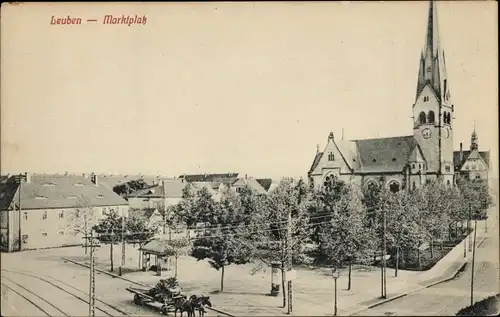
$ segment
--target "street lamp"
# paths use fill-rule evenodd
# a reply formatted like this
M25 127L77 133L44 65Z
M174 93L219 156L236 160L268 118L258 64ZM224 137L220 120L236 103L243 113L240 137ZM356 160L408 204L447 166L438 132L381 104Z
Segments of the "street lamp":
M339 272L335 266L332 271L332 276L334 279L335 290L334 293L334 316L337 316L337 280L339 277Z

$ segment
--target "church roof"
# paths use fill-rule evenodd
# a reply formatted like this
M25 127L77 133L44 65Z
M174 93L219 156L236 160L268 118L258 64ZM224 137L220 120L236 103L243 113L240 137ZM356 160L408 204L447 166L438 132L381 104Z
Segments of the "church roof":
M371 139L355 140L361 165L360 172L377 172L402 171L405 166L408 162L408 159L417 143L413 136L401 136L399 137L394 137Z
M405 166L408 162L413 150L418 143L413 136L400 136L398 137L393 137L370 139L366 139L347 141L342 140L338 141L334 141L346 162L353 169L354 173L395 172L402 172ZM323 154L321 152L316 154L310 172L314 171L318 165Z
M460 169L467 160L467 159L472 158L478 158L476 157L471 157L471 156L471 151L462 151L462 158L460 155L460 151L454 151L453 154L453 160L455 169ZM489 166L490 158L490 152L488 151L477 151L473 150L472 154L476 155L479 154L479 155L483 160L487 166Z
M323 152L318 152L315 157L311 166L310 171L310 172L314 171L314 170L317 166L323 154Z

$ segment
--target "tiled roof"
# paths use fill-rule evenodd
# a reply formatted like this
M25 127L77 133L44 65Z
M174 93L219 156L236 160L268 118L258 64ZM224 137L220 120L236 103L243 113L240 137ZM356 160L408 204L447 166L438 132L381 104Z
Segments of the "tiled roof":
M96 206L111 206L128 205L127 201L122 198L111 190L104 186L96 186L87 178L83 176L69 175L59 175L33 174L29 182L23 181L21 188L21 208L26 209L65 208L75 208L83 205ZM12 176L0 189L8 199L2 199L1 208L7 208L12 201L17 208L19 204L19 185Z
M143 180L146 184L150 185L154 185L161 180L173 180L173 178L167 178L160 176L142 175L136 174L138 175L99 175L98 177L99 183L101 183L108 188L112 190L116 186L130 181L139 180Z
M257 182L263 187L266 192L268 191L272 183L272 179L264 178L266 179L256 179Z
M462 151L462 160L460 160L460 151L454 151L453 154L453 158L454 166L456 169L460 169L467 159L469 158L471 151ZM488 151L478 151L479 154L484 161L487 166L489 167L490 157L490 152Z
M226 186L230 185L237 180L238 176L238 173L226 173L222 174L199 174L183 175L179 176L179 178L184 179L188 182L217 182L222 183Z
M156 198L161 197L165 197L165 190L167 198L178 198L182 197L182 193L185 183L179 179L174 180L163 180L163 185L154 185L148 188L139 190L132 193L127 197L147 197L151 198L156 197Z
M417 143L413 136L404 136L400 137L380 138L375 139L355 140L361 165L361 169L360 172L377 172L402 171L404 167L408 162L408 159Z

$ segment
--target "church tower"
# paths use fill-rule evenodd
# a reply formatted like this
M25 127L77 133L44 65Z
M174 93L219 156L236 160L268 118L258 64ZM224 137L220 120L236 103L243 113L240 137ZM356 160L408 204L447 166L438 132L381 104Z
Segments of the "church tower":
M450 86L446 73L445 54L440 41L438 25L437 6L435 1L430 1L426 34L424 47L421 53L418 76L415 102L413 106L414 130L414 136L421 148L427 162L427 175L441 178L445 181L453 182L453 119L454 107L451 101Z

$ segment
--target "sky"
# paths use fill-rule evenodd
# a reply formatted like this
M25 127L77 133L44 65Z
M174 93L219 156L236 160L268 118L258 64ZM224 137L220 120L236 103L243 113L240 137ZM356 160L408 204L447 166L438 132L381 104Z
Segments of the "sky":
M344 139L358 139L412 134L412 105L415 98L420 52L424 44L429 2L387 2L300 2L252 3L40 4L2 5L1 28L1 172L77 173L81 172L178 175L193 173L237 172L257 177L306 176L315 154L317 143L323 149L331 131L338 139L344 129ZM455 110L454 143L457 150L461 141L468 149L474 121L481 150L491 150L492 162L498 162L498 77L497 2L450 1L438 3L438 16L441 39L446 55L448 78ZM110 25L101 23L105 14L147 16L145 25ZM68 17L83 18L82 25L50 25L51 17ZM98 19L96 23L87 23L85 19Z

